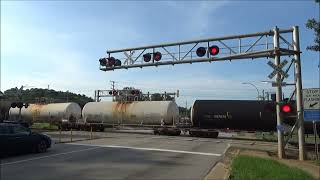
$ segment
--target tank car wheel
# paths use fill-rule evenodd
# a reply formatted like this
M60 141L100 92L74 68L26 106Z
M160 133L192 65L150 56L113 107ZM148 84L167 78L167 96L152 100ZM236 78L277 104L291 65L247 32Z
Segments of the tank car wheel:
M158 131L159 130L154 129L153 133L155 134L153 135L160 135Z
M178 132L177 130L175 135L177 136L180 136L181 132L179 129Z
M209 138L213 137L213 133L209 132L208 132L206 133L205 134L205 138Z
M201 135L197 132L193 132L193 136L196 137L201 137Z
M216 138L218 137L219 133L220 132L213 132L212 134L211 132L211 137Z

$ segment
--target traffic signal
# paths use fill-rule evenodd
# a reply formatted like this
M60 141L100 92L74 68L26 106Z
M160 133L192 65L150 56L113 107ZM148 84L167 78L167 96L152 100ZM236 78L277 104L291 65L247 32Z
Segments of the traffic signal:
M216 56L219 52L219 47L215 45L211 46L209 49L209 53L214 56L215 54Z
M162 54L159 52L157 52L153 54L153 59L156 61L160 61L162 57Z
M196 51L196 53L198 57L202 57L206 55L207 54L205 53L209 53L211 56L214 56L218 54L219 52L219 47L215 45L214 45L210 47L209 48L208 52L207 51L205 47L199 47Z
M143 58L145 62L149 62L151 59L151 54L149 53L146 54L145 55L144 53Z

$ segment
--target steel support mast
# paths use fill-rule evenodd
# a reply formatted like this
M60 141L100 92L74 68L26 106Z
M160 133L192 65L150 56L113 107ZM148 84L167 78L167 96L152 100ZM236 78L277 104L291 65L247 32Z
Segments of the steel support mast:
M282 100L282 87L278 85L276 88L276 109L277 125L278 129L277 127L278 146L278 156L280 159L284 158L285 155L284 150L284 138L283 133L280 129L279 127L281 127L283 122L283 120L280 108L280 103ZM276 26L273 31L274 31L273 42L274 40L274 47L275 49L279 48L279 30ZM279 53L276 53L275 58L275 65L278 66L280 65L280 57ZM279 83L281 82L281 75L278 71L275 77L276 77L276 82Z
M302 91L302 83L301 70L300 51L299 33L299 29L298 26L294 26L293 29L293 47L294 51L299 52L294 54L295 61L295 65L296 89L296 97L297 113L298 129L299 149L299 160L304 160L305 153L304 152L304 145L305 141L304 132L304 127L303 110Z

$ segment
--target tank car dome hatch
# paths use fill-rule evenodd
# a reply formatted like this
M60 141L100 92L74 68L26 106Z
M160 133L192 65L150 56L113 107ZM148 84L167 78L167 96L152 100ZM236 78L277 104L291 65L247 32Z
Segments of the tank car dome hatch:
M82 114L84 121L88 123L101 122L108 124L135 124L156 125L160 125L162 120L165 125L173 125L175 121L177 121L179 117L179 111L178 107L176 103L172 101L135 101L133 102L122 103L120 102L90 102L85 105L83 109Z
M63 103L41 104L30 104L28 108L23 107L22 109L21 107L21 116L22 120L30 122L62 122L62 120L67 120L71 122L75 122L77 120L81 118L81 108L78 104L74 103L70 102L72 103ZM18 120L19 116L19 108L10 108L9 113L9 119L12 120Z

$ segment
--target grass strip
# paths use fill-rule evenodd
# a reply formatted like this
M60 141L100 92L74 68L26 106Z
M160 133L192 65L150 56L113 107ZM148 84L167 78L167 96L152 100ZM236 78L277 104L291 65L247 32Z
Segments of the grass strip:
M229 179L232 180L251 180L255 179L264 180L313 180L314 178L309 174L300 169L292 167L287 166L278 162L274 160L242 155L235 157L232 163L230 176Z
M58 128L58 126L50 124L51 123L33 123L33 126L32 124L31 128L38 129L44 129L53 130L57 130Z

